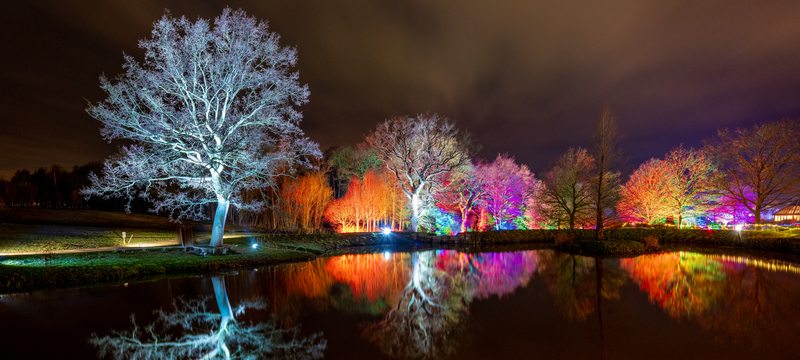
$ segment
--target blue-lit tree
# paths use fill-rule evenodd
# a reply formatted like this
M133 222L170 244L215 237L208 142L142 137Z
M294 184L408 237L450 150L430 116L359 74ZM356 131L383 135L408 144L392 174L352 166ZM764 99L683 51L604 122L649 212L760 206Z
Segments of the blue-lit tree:
M101 76L101 87L108 95L107 100L88 107L89 114L104 124L100 132L106 140L129 139L134 144L122 148L119 153L106 161L102 176L91 175L92 185L82 191L85 196L123 195L130 199L140 195L154 202L154 211L168 211L172 217L203 219L205 205L216 204L211 242L212 247L221 245L226 215L230 205L254 211L265 206L259 201L244 203L241 190L271 187L277 177L289 174L297 163L307 164L307 157L320 155L318 145L306 138L298 126L302 115L293 108L306 102L309 94L307 87L299 84L297 72L290 72L297 59L295 50L279 46L279 35L268 31L266 23L247 16L244 12L226 9L212 23L203 19L192 22L184 18L174 18L168 13L155 23L151 37L139 43L145 54L144 62L140 63L125 55L124 73L112 80Z

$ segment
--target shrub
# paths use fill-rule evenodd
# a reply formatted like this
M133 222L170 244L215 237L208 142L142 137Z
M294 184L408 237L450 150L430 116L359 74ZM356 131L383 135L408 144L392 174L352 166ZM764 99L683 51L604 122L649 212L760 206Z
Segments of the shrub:
M556 234L555 239L555 245L559 245L567 243L572 243L574 239L572 235L562 232L560 232Z
M657 237L653 235L648 235L644 237L643 238L642 240L647 248L656 248L660 247L659 245L659 241Z

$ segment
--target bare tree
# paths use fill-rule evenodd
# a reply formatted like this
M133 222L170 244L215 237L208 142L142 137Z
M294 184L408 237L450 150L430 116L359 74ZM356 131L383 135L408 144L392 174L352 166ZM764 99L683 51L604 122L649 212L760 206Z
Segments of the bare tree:
M618 129L616 118L608 106L604 106L592 134L593 150L596 162L596 174L593 180L596 239L604 239L604 222L609 212L613 210L619 197L620 173L615 170L622 158L621 150L618 145L621 138Z
M591 223L591 212L594 208L594 194L592 190L592 183L595 167L595 159L584 149L570 148L565 154L560 157L555 166L546 173L543 186L538 193L538 199L537 203L543 216L559 225L566 222L570 230L574 230L576 222Z
M436 266L436 257L433 251L412 253L412 268L408 283L405 287L396 306L386 313L381 321L364 326L363 337L376 344L383 353L394 358L417 359L437 359L453 355L459 345L458 337L466 319L471 298L464 274L449 274Z
M761 211L779 206L795 195L800 182L800 121L785 119L780 121L760 124L747 129L738 129L734 131L728 129L718 130L718 136L705 142L707 153L714 157L724 178L724 191L726 195L749 210L754 215L756 224L761 225Z
M106 161L102 177L91 175L92 185L82 191L85 196L123 195L131 199L138 196L153 200L155 211L167 211L176 218L205 218L204 205L216 203L211 246L221 245L227 211L230 205L243 209L253 210L263 207L263 201L242 202L242 190L268 187L279 176L289 174L297 163L308 165L307 156L320 157L318 145L305 137L298 126L302 115L292 107L307 103L308 89L298 83L298 74L290 72L297 59L295 49L278 46L279 35L267 31L267 24L247 16L244 12L225 9L212 25L202 18L192 23L185 18L174 18L168 13L155 23L152 37L141 41L140 46L145 52L144 63L140 64L130 56L125 56L125 73L112 80L101 77L101 88L109 95L106 100L87 109L90 115L103 123L101 133L106 140L129 139L135 144L122 148L120 153Z
M268 357L300 360L321 358L327 343L318 333L305 338L299 337L299 327L287 330L280 329L274 322L249 324L237 321L236 316L243 314L246 308L262 309L266 307L264 301L246 302L233 309L229 302L223 277L215 276L212 281L219 313L212 312L207 306L208 299L192 300L179 299L173 302L175 309L169 313L158 309L156 322L140 328L131 314L132 329L128 331L112 331L112 335L100 337L93 333L88 342L99 348L99 357L110 355L115 359L235 359L239 358L251 359Z
M437 184L437 177L469 163L470 159L471 142L469 134L458 130L453 122L438 115L420 115L415 118L407 117L395 117L380 124L366 139L367 143L375 149L389 171L393 173L400 185L401 190L411 202L412 213L410 231L417 231L420 217L424 214L423 200L429 195L430 186Z

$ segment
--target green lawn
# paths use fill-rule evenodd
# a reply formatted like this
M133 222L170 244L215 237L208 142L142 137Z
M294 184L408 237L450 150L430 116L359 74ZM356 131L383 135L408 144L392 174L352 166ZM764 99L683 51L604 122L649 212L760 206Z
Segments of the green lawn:
M0 253L57 250L81 249L114 246L122 246L122 232L125 231L128 238L133 235L131 244L176 240L176 231L172 229L121 228L113 228L78 226L50 225L15 223L0 223ZM204 233L199 233L198 236L209 236Z
M240 237L225 240L229 245L236 245L231 254L202 257L194 253L183 251L179 248L166 250L149 248L112 252L101 252L18 256L8 257L0 261L0 293L4 293L48 287L59 287L128 280L143 276L153 276L175 274L205 273L270 264L298 261L307 261L317 257L314 253L300 250L259 246L254 249L250 238Z

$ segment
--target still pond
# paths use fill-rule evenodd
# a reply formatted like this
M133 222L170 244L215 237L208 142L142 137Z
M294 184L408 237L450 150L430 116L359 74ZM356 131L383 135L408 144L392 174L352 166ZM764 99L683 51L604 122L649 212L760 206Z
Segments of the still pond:
M452 250L411 252L390 252L322 258L312 262L246 270L233 273L171 279L80 289L43 291L0 296L0 357L4 359L90 359L94 358L159 359L211 357L313 359L441 359L588 359L800 359L800 264L720 254L678 252L619 259L596 259L547 250L467 254Z

